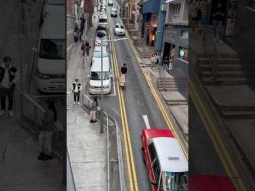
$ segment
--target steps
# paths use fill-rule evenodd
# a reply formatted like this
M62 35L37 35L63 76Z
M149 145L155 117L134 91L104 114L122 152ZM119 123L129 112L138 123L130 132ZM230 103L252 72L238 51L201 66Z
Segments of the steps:
M198 64L199 72L198 74L203 85L240 85L247 84L247 81L245 72L243 71L238 58L237 59L237 54L220 54L219 62L217 68L217 79L213 79L213 76L211 67L209 62L205 55L198 58Z
M188 84L187 79L183 79L181 78L179 79L169 78L164 79L166 80L162 79L158 79L157 82L157 86L160 91L184 91L188 89Z

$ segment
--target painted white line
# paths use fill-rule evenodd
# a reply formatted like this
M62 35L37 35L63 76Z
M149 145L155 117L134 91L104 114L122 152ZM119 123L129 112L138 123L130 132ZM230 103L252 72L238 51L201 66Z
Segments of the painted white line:
M150 128L148 117L147 115L143 115L143 118L147 129L151 129Z

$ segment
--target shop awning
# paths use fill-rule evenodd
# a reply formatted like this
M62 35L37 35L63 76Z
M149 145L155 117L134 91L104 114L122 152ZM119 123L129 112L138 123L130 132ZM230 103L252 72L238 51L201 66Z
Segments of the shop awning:
M166 3L176 4L180 4L184 1L182 0L167 0Z
M160 8L160 0L150 0L144 3L143 4L143 12L142 12L143 14L153 12L159 12Z

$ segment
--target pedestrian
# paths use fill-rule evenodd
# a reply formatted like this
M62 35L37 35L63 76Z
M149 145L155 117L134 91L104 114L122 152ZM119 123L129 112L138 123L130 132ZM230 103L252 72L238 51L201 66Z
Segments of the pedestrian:
M84 24L81 23L80 26L79 35L79 39L81 43L82 41L82 37L84 29Z
M85 43L83 41L81 48L82 52L82 56L85 57Z
M85 44L85 48L87 55L88 56L89 56L89 52L91 47L88 41L87 40Z
M169 64L169 61L168 56L165 56L162 63L163 63L163 67L164 71L168 71L167 70Z
M39 135L39 139L38 143L40 151L40 153L38 157L38 160L42 160L46 161L47 160L52 159L52 141L53 133L55 129L55 123L57 120L57 114L55 106L53 101L51 100L47 100L47 107L43 115L42 122L42 128Z
M82 87L81 82L80 84L79 79L75 79L75 82L72 83L72 91L74 94L74 100L73 104L75 105L77 102L78 106L80 104L79 99L80 101L80 94Z
M155 61L156 69L159 69L160 56L159 53L156 53L155 57Z
M169 71L172 71L173 67L173 61L174 60L170 59L169 64Z
M18 77L18 70L13 66L11 61L12 61L11 57L7 56L3 58L3 63L0 67L0 89L1 107L0 116L1 116L5 113L6 105L6 97L8 97L8 108L9 116L11 117L14 115L12 110L13 108L13 102L14 88L16 85Z
M154 68L156 64L154 63L156 63L156 59L155 54L152 54L151 59L151 69L153 69Z
M97 97L94 97L91 105L90 118L91 118L90 123L95 123L96 121L96 113L98 105Z
M218 33L220 41L220 43L223 43L222 38L223 40L223 23L225 18L224 15L224 11L222 7L222 3L220 2L218 2L217 6L213 12L213 31L214 39L215 43L217 41L216 37L217 33Z
M74 31L73 35L74 33L74 42L77 42L79 38L79 28L77 22L75 25Z

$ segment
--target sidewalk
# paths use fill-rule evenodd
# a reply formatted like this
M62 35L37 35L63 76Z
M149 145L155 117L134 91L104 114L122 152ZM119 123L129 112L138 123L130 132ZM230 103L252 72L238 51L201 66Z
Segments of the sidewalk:
M107 190L107 165L106 150L107 152L106 143L106 134L100 134L100 123L90 123L90 118L89 113L82 108L82 103L79 105L73 105L73 94L68 94L67 98L69 106L69 110L67 110L67 146L69 154L71 165L72 170L77 191L86 191L90 190L97 191L103 191ZM71 88L71 84L75 78L79 78L82 83L84 93L85 87L84 78L86 78L88 70L89 72L90 63L85 63L85 70L83 70L82 65L82 60L80 46L81 48L81 42L75 44L70 60L70 64L67 70L67 86ZM95 26L89 28L86 38L91 43L90 56L85 60L90 62L93 48L94 44L91 39L94 39L94 36L96 28Z
M6 114L5 116L1 117L0 122L1 126L0 131L0 184L0 190L9 190L7 191L22 190L53 191L61 191L66 190L62 183L63 173L63 167L61 161L55 158L47 161L37 160L39 152L37 148L37 139L21 127L19 121L14 118L16 117L11 118Z

